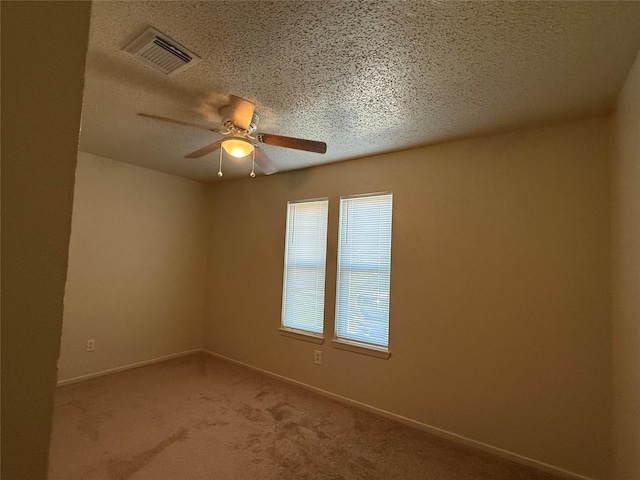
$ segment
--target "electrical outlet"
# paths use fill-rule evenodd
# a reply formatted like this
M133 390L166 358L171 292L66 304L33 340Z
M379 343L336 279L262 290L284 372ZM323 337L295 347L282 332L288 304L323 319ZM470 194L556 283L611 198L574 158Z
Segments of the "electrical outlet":
M87 340L87 349L86 347L87 352L91 352L95 350L95 339L91 339Z
M318 350L315 350L314 353L314 364L321 365L322 361L322 351Z

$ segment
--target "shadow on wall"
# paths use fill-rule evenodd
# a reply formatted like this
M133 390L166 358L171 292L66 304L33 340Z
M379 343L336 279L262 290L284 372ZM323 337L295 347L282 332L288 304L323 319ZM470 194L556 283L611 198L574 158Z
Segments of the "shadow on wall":
M304 169L290 172L286 177L286 185L289 191L295 190L299 188L305 184L310 178L312 174L311 169Z

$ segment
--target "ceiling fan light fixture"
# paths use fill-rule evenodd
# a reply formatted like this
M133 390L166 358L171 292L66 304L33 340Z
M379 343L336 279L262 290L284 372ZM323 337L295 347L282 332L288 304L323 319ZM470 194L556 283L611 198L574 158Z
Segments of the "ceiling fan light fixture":
M243 158L250 154L254 151L254 146L247 140L242 138L236 137L232 137L223 140L221 144L222 148L231 156L237 158Z

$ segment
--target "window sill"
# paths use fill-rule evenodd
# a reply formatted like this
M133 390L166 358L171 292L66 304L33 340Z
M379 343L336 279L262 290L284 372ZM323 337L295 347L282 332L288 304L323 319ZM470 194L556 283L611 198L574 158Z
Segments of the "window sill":
M388 349L365 345L360 343L353 342L349 342L344 340L339 340L335 339L331 341L335 348L341 349L353 352L375 357L384 359L388 359L392 353Z
M324 336L315 334L309 332L305 332L300 330L296 330L280 327L279 330L281 335L296 339L313 343L318 344L324 344Z

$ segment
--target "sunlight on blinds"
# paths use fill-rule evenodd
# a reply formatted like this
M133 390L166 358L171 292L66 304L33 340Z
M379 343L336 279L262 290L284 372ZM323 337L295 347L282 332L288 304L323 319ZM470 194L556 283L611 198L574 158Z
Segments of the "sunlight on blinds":
M327 225L328 199L288 203L283 291L282 314L282 327L300 330L318 334L323 333Z
M379 347L387 347L389 334L389 310L392 204L392 194L375 194L377 195L341 198L340 211L336 311L336 339L341 340L354 341Z

